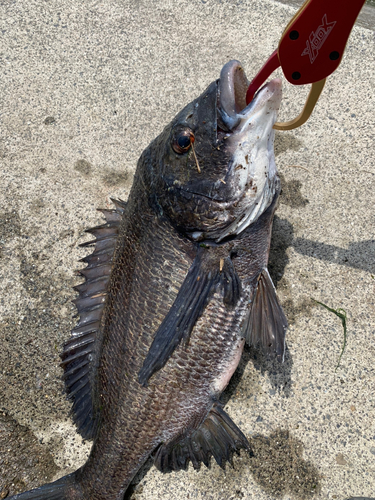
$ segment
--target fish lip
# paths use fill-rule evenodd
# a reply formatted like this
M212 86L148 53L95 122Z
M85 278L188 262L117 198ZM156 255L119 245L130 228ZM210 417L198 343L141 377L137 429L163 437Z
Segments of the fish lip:
M219 83L219 88L218 117L228 129L229 132L234 130L243 120L254 114L268 102L272 100L275 108L279 107L282 95L281 89L282 85L281 79L276 78L267 83L257 91L252 101L246 105L246 94L249 84L248 80L240 62L236 60L232 60L225 64L221 71Z

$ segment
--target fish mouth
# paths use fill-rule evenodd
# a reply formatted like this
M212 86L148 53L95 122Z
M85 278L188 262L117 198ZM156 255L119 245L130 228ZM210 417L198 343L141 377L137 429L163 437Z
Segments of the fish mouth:
M239 234L259 218L270 205L278 188L279 183L274 154L274 133L273 126L276 121L282 95L282 81L277 78L267 83L255 94L254 99L246 105L246 95L249 84L244 71L239 61L233 60L224 65L221 72L219 84L218 109L218 139L224 139L233 155L224 181L231 186L231 198L237 200L239 210L234 221L227 226L218 236L216 241L220 241L227 237Z
M246 105L246 94L250 83L240 62L236 60L232 60L225 64L221 71L219 83L218 122L218 126L225 131L233 131L245 119L256 114L259 110L265 106L277 111L280 105L282 96L282 84L281 79L277 78L272 80L259 89L250 103Z

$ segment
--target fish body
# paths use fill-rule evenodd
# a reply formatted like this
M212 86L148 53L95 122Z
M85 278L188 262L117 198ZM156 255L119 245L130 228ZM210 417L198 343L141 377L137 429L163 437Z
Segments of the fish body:
M68 395L73 401L74 419L82 436L95 441L87 463L78 471L55 482L13 497L24 500L33 498L109 500L122 499L134 476L151 454L161 472L185 469L190 461L196 469L213 456L222 467L241 448L250 449L246 438L221 407L220 397L239 363L245 342L261 345L267 351L283 359L286 321L267 270L272 223L280 188L273 155L273 127L281 97L281 83L276 79L265 86L250 105L245 107L247 81L239 62L231 61L224 66L219 80L212 83L200 97L185 107L140 156L128 202L115 201L115 210L103 210L106 223L89 231L96 236L94 252L84 260L89 265L81 271L87 280L77 287L80 296L75 300L81 318L64 348L62 363Z

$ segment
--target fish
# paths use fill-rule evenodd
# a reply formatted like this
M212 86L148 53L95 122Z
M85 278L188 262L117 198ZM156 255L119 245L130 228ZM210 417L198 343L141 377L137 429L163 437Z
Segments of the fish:
M61 358L67 393L72 402L73 419L82 438L94 440L87 462L80 469L54 482L12 497L17 500L38 499L61 500L117 500L123 498L134 476L150 457L161 472L186 470L190 463L196 469L209 464L212 457L223 468L242 449L251 452L248 440L224 409L220 399L239 363L245 343L260 347L269 355L283 362L287 322L267 268L273 219L281 187L274 156L274 126L282 96L281 79L274 79L259 90L250 104L246 106L246 92L249 83L240 61L232 60L225 64L218 80L212 82L200 96L184 107L143 152L138 162L128 201L113 200L114 208L101 210L106 222L88 231L95 238L82 246L94 246L93 253L82 259L87 265L80 273L86 280L74 288L80 293L74 301L79 314L79 321L64 346Z

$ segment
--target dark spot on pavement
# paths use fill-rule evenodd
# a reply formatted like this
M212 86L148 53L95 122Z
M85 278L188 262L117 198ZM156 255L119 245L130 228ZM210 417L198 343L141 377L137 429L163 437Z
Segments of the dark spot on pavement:
M106 169L104 176L102 178L105 184L109 186L118 186L125 185L127 182L129 178L129 174L126 170L121 172L117 171L113 169Z
M81 159L75 162L74 169L83 175L83 176L88 177L90 174L92 170L92 166L87 160Z
M336 460L337 464L344 466L349 464L342 453L338 453L336 456Z
M39 258L39 254L34 254L34 259L30 259L21 254L20 263L20 278L23 286L30 296L39 299L40 303L38 309L48 306L50 308L51 304L57 299L61 292L59 288L62 286L66 286L67 276L63 273L59 273L54 276L50 276L46 271L43 264Z
M39 298L43 289L48 289L49 282L48 278L44 279L38 267L32 260L27 260L24 256L20 263L20 276L22 284L25 289L31 297L35 298Z
M3 452L0 456L0 472L1 498L5 498L4 495L11 496L24 491L35 488L47 482L50 482L59 469L55 464L51 455L44 447L40 445L34 434L26 427L20 425L6 413L0 410L0 448Z
M320 481L321 477L317 468L310 462L303 459L303 443L295 438L291 437L288 431L279 429L274 432L268 437L261 435L255 436L249 440L253 455L250 459L251 471L256 482L270 495L281 498L285 495L292 496L301 499L307 499L312 497L320 491Z
M311 312L314 304L308 296L300 302L295 305L292 299L288 298L287 300L283 301L282 305L290 325L296 322L297 317L302 315L305 316L311 316Z
M302 207L306 206L309 202L307 198L303 197L301 191L302 183L298 180L286 181L284 174L279 173L282 189L280 197L280 203L288 205L293 208Z
M39 213L41 210L45 205L45 203L42 198L35 198L31 203L30 208L32 212Z
M54 117L50 116L49 116L45 118L44 123L46 125L50 125L54 123L56 122L54 121L56 121Z
M275 144L274 142L275 155L276 157L281 154L289 150L297 151L303 147L303 142L295 137L293 134L289 133L276 131L275 136Z
M59 238L60 240L74 236L74 231L70 229L68 229L61 231L59 234Z
M15 209L11 211L6 211L0 212L0 244L5 242L10 239L20 235L21 231L21 223L19 215Z

